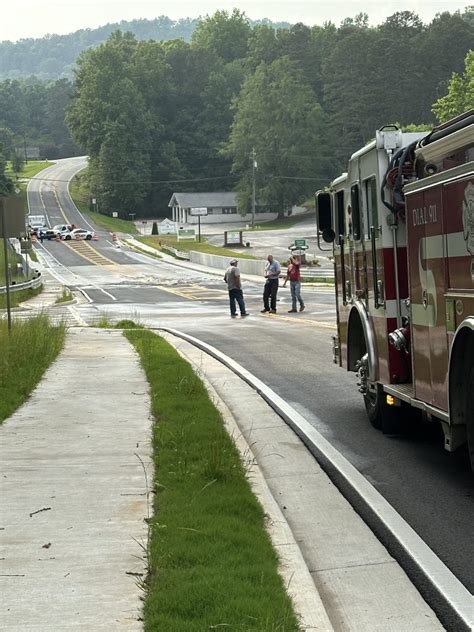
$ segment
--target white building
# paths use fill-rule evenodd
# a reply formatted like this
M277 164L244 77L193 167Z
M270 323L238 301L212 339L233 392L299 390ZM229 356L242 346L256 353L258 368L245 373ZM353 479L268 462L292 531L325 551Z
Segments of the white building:
M243 217L239 215L236 194L232 192L201 192L197 193L175 192L172 196L168 206L172 208L172 220L180 224L198 224L198 217L190 215L190 208L207 208L207 215L201 217L201 223L221 223L241 221L244 222L249 222L249 216Z

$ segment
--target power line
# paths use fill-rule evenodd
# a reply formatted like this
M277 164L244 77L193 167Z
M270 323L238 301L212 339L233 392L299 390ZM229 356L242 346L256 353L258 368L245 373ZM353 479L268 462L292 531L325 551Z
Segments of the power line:
M241 177L238 175L229 175L225 176L217 176L205 178L190 178L171 180L123 180L113 181L114 180L107 181L111 184L172 184L184 182L201 182L236 178ZM53 182L70 182L70 179L50 178L42 178L31 176L33 177L22 178L26 180L34 180L42 182L46 181Z

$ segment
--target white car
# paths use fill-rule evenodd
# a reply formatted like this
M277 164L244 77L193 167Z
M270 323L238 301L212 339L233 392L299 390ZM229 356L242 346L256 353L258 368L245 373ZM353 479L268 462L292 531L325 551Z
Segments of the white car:
M66 233L60 235L62 239L70 239L77 240L81 239L91 240L96 234L92 231L80 228L76 228Z

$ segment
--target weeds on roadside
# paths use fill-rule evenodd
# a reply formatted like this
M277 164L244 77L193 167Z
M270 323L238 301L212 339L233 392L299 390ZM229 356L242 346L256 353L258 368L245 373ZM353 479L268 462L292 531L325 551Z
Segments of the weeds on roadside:
M11 334L9 335L6 321L0 321L0 423L12 414L28 397L41 378L44 372L57 356L63 347L66 329L64 324L52 325L50 321L46 315L42 314L26 320L13 320Z
M63 287L61 292L56 299L55 303L58 304L71 301L73 299L73 295L70 290L66 287Z

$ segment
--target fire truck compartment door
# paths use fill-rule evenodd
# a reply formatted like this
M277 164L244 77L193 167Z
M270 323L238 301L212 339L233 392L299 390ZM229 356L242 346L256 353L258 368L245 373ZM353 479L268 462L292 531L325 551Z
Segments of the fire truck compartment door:
M474 177L471 173L470 176L450 182L444 186L443 196L445 205L447 249L448 259L449 287L455 290L466 290L471 293L474 285ZM469 314L456 314L456 327Z
M442 187L438 186L411 194L408 201L409 261L412 335L412 355L415 397L447 411L447 382L448 343L446 332L446 316L444 299L447 283L446 244L444 233L444 224Z

